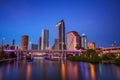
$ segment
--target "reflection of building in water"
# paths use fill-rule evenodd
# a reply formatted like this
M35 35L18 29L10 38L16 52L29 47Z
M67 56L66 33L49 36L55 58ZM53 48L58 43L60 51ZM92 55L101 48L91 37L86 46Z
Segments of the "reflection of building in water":
M91 76L91 80L96 80L95 77L95 68L93 64L90 64L90 68Z
M117 79L118 80L120 79L120 67L119 66L115 66L114 71L116 75Z
M78 80L79 78L79 73L78 75L79 69L79 68L77 64L74 64L70 62L68 63L66 64L68 64L67 69L67 75L68 73L67 77L68 75L68 80Z
M66 80L66 71L65 64L63 62L61 65L61 70L62 80Z
M0 71L0 80L2 80L2 71Z
M26 80L30 80L31 78L31 65L29 64L28 63L27 68L26 79Z
M87 80L89 80L89 78L88 78L90 74L88 70L89 68L89 64L88 63L84 63L85 70L84 73L85 71L85 76Z

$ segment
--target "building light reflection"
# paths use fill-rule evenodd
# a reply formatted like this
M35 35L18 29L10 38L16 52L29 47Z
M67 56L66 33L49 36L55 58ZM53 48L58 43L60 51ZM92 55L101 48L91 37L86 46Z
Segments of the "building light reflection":
M0 80L2 80L2 71L0 69Z
M10 64L8 62L7 67L7 74L9 74L10 68Z
M88 68L89 70L89 64L86 64L86 62L84 68L85 66L85 71L84 69L86 78L87 80L89 76L89 73Z
M78 74L79 68L77 64L72 64L71 61L68 65L67 70L68 68L67 72L68 76L67 74L68 77L68 80L78 80L79 76Z
M63 62L61 65L61 70L62 80L66 80L66 78L65 75L66 77L65 73L66 69L65 71L65 64Z
M119 67L115 67L115 70L114 70L116 74L117 79L120 79L120 70L119 72L120 68Z
M90 68L91 76L92 79L90 80L95 80L95 68L93 64L90 64Z
M26 77L27 79L25 80L30 80L31 78L31 66L32 65L28 64L27 69Z

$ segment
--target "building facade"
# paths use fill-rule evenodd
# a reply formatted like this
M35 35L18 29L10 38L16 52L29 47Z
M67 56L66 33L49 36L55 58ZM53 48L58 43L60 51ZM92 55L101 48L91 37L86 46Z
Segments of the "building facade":
M96 49L96 47L95 42L89 42L88 45L88 49L94 49L92 50Z
M81 39L81 47L85 49L89 48L88 47L88 43L87 36L84 34L82 34Z
M38 44L31 44L31 49L34 50L38 50Z
M57 42L55 43L54 45L56 45L54 46L56 50L57 49L57 50L65 50L66 49L66 45L65 45L65 24L64 24L64 21L62 20L56 24L56 30L55 30L55 41ZM56 44L56 43L58 43Z
M41 43L42 39L43 38L39 37L38 42L38 50L41 50Z
M67 33L67 50L77 50L81 48L81 39L80 35L76 32L75 31L71 31Z
M21 44L20 49L23 50L27 50L28 48L28 43L29 37L27 35L23 35L21 39Z
M49 31L47 29L43 29L42 32L42 37L41 46L41 50L46 50L49 46Z
M59 42L59 40L55 38L54 43L53 47L52 45L52 50L58 50Z

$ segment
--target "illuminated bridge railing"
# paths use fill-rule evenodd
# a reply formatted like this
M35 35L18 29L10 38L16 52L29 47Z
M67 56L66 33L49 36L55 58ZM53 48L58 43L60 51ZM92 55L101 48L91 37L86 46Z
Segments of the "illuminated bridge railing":
M52 52L56 53L54 52L66 53L66 52L69 53L69 52L72 53L78 53L84 51L82 50L4 50L4 52L46 52L47 53Z

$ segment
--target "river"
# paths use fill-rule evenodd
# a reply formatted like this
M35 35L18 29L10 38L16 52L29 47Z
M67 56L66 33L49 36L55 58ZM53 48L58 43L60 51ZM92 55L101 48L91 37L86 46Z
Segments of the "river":
M1 63L0 66L0 80L120 80L120 66L119 66L112 64L95 64L83 62L79 62L63 61L53 61L38 59L37 59L32 62L21 61L17 61L13 63Z

